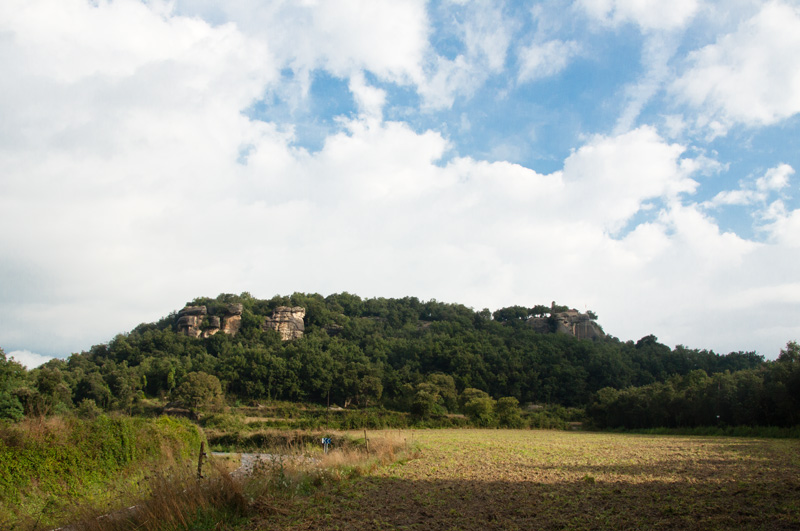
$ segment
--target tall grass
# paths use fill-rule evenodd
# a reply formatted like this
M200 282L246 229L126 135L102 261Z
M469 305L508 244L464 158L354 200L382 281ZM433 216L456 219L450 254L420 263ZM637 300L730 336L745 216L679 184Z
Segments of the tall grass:
M214 529L225 529L245 519L251 510L242 480L235 479L222 467L211 470L205 479L199 481L195 475L184 469L156 475L149 480L146 495L130 508L99 516L91 511L85 511L69 528L75 531L166 531Z
M145 488L145 478L168 465L187 461L199 448L201 433L190 423L169 418L147 419L102 416L91 420L59 416L28 419L16 424L0 426L0 529L31 529L52 528L72 519L78 513L87 510L106 512L128 502Z
M340 441L340 445L326 455L301 443L299 437L286 438L284 447L271 447L272 454L257 465L250 474L231 474L218 462L212 462L208 477L199 481L189 473L162 475L151 478L147 497L138 503L135 509L100 518L88 512L73 528L77 531L145 531L216 530L233 529L255 515L286 513L288 502L291 498L310 494L320 487L363 476L414 451L400 435L383 433L369 438L369 452L365 441L346 434L336 434L334 440Z

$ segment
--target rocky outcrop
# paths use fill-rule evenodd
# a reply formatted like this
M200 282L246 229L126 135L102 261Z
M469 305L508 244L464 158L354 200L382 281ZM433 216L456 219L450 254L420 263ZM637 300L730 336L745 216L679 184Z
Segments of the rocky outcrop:
M281 306L274 309L272 317L265 318L263 326L264 330L276 330L280 335L283 341L298 339L303 336L304 330L304 323L305 309L302 307L291 307Z
M178 314L176 325L179 333L192 337L210 337L221 331L229 335L236 335L241 327L241 317L243 310L243 304L230 304L221 310L217 310L220 315L208 315L207 306L185 306Z
M589 314L584 314L574 309L564 311L551 313L550 317L532 317L526 322L538 332L543 333L564 333L572 335L580 339L598 340L606 336L598 324L594 322Z
M226 309L226 313L221 318L221 331L229 335L236 335L241 327L242 319L243 305L239 303L232 304L229 304Z
M203 321L206 317L207 313L207 306L186 306L178 313L176 325L179 333L195 338L200 337L202 333Z

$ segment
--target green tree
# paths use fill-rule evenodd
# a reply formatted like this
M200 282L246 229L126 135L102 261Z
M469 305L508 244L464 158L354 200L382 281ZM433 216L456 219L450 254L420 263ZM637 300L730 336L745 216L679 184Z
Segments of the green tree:
M113 396L108 386L99 371L95 370L82 376L77 383L73 392L73 403L80 403L85 399L92 399L100 408L108 409L110 405Z
M219 379L215 376L201 371L188 373L173 393L173 397L187 407L194 409L205 407L211 407L221 405L224 397Z
M490 426L494 421L494 411L495 401L486 392L473 388L466 388L462 394L461 400L463 404L462 408L464 413L476 424L482 426Z
M428 418L436 412L437 402L437 396L425 389L418 389L415 393L411 407L411 411L413 414L422 418Z
M23 384L26 376L25 368L14 360L7 359L4 351L0 347L0 419L20 420L24 415L24 410L21 402L14 392Z
M520 306L512 306L497 310L493 314L494 320L501 322L505 322L517 320L526 320L530 315L530 309Z
M519 402L515 397L503 397L498 399L494 406L494 413L500 425L511 428L520 428L523 424Z
M537 317L543 317L549 314L551 309L549 306L537 304L530 309L530 315Z

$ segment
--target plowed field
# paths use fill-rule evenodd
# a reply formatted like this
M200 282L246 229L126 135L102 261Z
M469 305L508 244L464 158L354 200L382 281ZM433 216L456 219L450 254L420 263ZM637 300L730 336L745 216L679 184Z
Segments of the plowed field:
M781 440L628 435L543 431L463 430L431 430L412 434L423 450L417 459L379 469L373 476L321 490L312 496L295 498L277 507L267 503L261 515L249 524L250 529L326 529L507 530L520 529L733 529L800 530L800 440Z

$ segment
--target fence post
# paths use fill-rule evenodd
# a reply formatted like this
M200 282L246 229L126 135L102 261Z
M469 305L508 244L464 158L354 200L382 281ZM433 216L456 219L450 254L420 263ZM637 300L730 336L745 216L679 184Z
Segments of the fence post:
M205 445L204 441L201 441L200 451L198 459L197 472L197 479L203 479L202 473L203 459L207 455L204 450L204 445Z
M364 429L366 451L369 456L369 446L366 429Z

